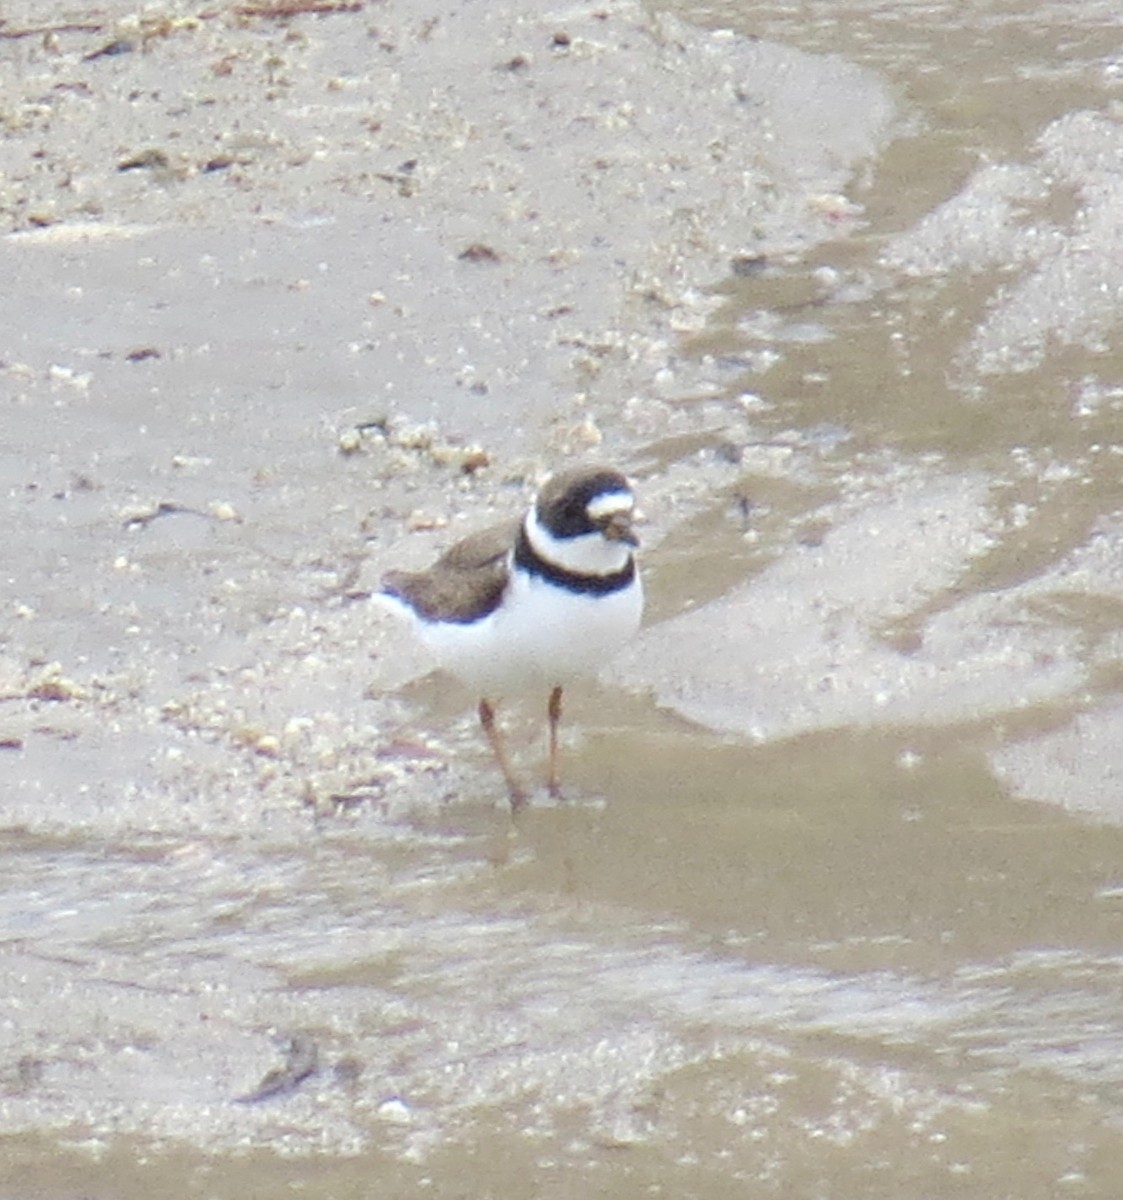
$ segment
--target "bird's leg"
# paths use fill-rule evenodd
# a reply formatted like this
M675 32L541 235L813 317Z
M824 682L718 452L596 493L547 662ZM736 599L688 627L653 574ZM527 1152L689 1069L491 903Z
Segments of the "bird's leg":
M558 798L562 795L560 776L558 749L558 738L559 726L562 713L562 696L563 690L561 686L555 686L551 692L548 704L549 732L549 766L547 784L548 791L551 797Z
M508 789L512 813L517 813L526 806L528 798L526 793L511 766L501 732L496 722L494 707L487 699L481 698L478 709L479 721Z

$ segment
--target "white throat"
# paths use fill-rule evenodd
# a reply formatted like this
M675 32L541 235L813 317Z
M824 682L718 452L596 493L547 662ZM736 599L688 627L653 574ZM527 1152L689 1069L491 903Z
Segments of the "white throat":
M579 574L604 576L618 573L626 567L633 549L627 542L609 540L596 531L573 538L557 538L538 521L537 514L532 510L525 519L524 528L531 547L543 560L565 570Z

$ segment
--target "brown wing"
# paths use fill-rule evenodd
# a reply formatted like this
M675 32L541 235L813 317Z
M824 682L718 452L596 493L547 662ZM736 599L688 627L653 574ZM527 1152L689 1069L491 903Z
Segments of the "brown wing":
M519 522L506 522L467 537L451 546L430 569L416 573L393 571L384 576L383 590L402 599L424 619L468 623L492 612L501 598L508 579L507 559Z

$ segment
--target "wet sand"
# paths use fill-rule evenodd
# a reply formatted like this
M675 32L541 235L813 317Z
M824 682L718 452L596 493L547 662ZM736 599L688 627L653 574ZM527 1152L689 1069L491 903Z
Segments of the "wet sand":
M905 23L858 3L707 12L719 33L625 5L538 15L411 5L161 6L138 19L122 4L45 20L38 4L7 4L0 27L4 126L0 478L6 503L0 665L0 1142L5 1196L347 1194L756 1196L1116 1196L1120 1147L1119 671L1123 489L1117 338L1114 31L1094 4L1068 6L1063 62L1049 11L950 19L923 5ZM461 532L519 510L543 471L591 454L618 462L636 478L644 507L649 626L600 680L574 692L566 751L571 799L535 802L514 827L462 696L366 598L385 567L421 564ZM540 769L541 714L509 711L520 761Z

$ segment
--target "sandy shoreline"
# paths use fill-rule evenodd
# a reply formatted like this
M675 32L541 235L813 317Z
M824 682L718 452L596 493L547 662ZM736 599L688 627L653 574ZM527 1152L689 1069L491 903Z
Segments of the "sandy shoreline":
M677 347L721 300L704 293L736 257L767 261L842 232L852 218L830 208L852 165L885 137L892 110L881 87L849 65L644 15L636 5L532 17L496 10L450 13L435 5L345 7L326 15L272 19L235 9L203 19L182 3L132 18L128 6L99 10L93 23L6 45L20 67L8 76L6 107L16 115L0 212L8 222L9 282L0 310L9 337L0 354L9 394L4 480L12 498L12 597L20 612L3 649L9 693L28 697L4 713L12 735L25 743L22 821L79 822L63 762L113 719L116 768L143 794L153 773L151 739L225 731L233 753L221 776L259 778L252 731L280 740L308 680L278 678L279 665L309 654L299 629L334 592L368 586L388 562L426 559L460 509L466 525L518 507L539 472L579 454L601 454L649 476L648 501L663 525L689 515L698 484L672 462L652 473L641 457L675 435L750 440L750 422L680 364ZM328 791L377 772L367 757L387 714L361 702L363 688L392 689L402 672L377 657L382 630L337 606L315 658L326 710L345 709L329 736L359 756L333 775ZM67 722L42 722L43 670L73 683ZM716 463L706 485L734 479L739 465ZM306 788L307 760L293 763L293 788ZM191 778L190 789L208 794L219 781ZM8 10L8 29L35 14Z

